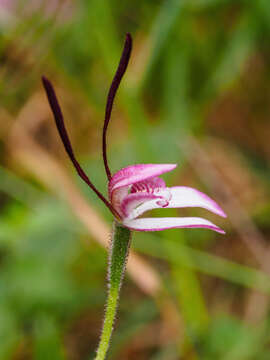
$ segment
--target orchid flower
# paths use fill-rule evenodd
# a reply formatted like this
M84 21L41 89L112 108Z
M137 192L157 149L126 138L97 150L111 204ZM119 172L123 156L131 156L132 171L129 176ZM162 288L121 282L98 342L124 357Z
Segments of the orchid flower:
M227 217L217 203L204 194L197 190L189 187L180 186L170 188L166 187L164 180L159 177L162 174L173 170L177 166L174 164L141 164L131 165L120 170L112 176L108 165L107 154L106 134L110 118L115 95L128 64L131 51L132 43L131 36L127 34L126 40L122 56L108 95L103 132L103 159L108 181L108 200L100 193L90 180L79 164L75 157L64 123L63 116L52 85L49 80L43 77L43 82L54 116L59 133L65 147L66 151L79 175L106 205L119 222L131 230L144 231L156 231L174 228L207 228L217 232L224 233L220 228L209 221L200 217L138 218L146 211L158 208L168 208L201 207L223 217Z
M108 180L108 199L95 187L76 159L66 130L62 113L53 86L47 78L42 78L43 83L54 117L56 125L66 151L78 174L103 202L111 212L115 219L109 258L109 288L107 305L102 333L95 360L103 360L107 352L112 331L121 284L123 278L131 237L131 231L158 231L173 228L206 228L221 233L225 232L208 220L198 217L140 217L147 211L160 208L173 208L196 207L203 208L219 216L226 217L223 211L216 202L198 190L185 186L167 187L160 175L175 169L176 164L141 164L131 165L120 170L112 176L107 159L107 130L111 115L114 99L123 76L126 70L130 57L132 46L132 37L127 34L123 51L117 70L108 93L102 139L103 161Z
M164 217L138 218L147 211L159 208L170 208L201 207L223 217L227 217L218 204L203 193L190 187L183 186L179 186L168 188L163 179L158 176L172 170L177 166L174 164L139 164L129 166L117 172L109 181L109 197L112 205L120 216L123 225L132 230L143 231L156 231L174 228L207 228L217 232L224 233L220 228L209 221L205 219L197 217Z

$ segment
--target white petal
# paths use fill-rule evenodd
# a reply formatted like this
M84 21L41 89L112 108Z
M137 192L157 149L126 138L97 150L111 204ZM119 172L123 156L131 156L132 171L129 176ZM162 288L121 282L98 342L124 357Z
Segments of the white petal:
M124 225L132 230L143 231L159 231L174 228L205 228L224 234L225 232L214 224L207 220L202 218L196 217L167 217L165 218L144 218L129 220L125 219L122 224Z
M133 193L129 194L123 198L121 202L121 206L120 210L124 217L126 217L130 218L130 214L132 214L135 208L144 203L156 199L160 200L160 197L151 193L141 192L137 192L139 193ZM124 189L122 188L118 189L116 189L114 193L118 191L119 190Z
M222 217L226 217L226 215L216 202L209 197L205 194L193 188L181 186L169 188L170 194L171 194L171 198L167 207L170 208L198 207L206 209ZM147 211L158 208L162 208L157 200L151 200L144 203L133 210L129 217L130 218L135 218Z

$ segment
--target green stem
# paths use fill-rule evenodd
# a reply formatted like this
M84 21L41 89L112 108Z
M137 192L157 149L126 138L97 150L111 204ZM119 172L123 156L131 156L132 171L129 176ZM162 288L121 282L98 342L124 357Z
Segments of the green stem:
M113 326L116 314L119 295L123 277L125 271L126 263L129 251L131 236L131 231L115 221L114 224L109 257L108 276L108 295L104 322L101 336L95 360L101 360L105 359L113 329Z

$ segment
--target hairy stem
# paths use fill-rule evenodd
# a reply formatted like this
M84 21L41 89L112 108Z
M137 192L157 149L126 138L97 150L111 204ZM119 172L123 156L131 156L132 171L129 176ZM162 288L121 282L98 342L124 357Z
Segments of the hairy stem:
M101 336L95 360L101 360L105 359L113 329L114 322L116 314L120 290L126 266L127 259L129 251L131 236L131 231L115 221L112 235L110 252L109 256L108 277L108 295L104 322Z

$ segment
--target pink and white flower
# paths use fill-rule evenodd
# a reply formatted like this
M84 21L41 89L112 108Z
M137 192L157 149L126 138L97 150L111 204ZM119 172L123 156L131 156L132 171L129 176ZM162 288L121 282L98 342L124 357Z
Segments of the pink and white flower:
M177 166L174 164L139 164L129 166L117 172L109 181L108 189L110 202L121 218L122 224L133 230L142 231L157 231L172 228L207 228L221 233L225 232L209 221L199 217L162 217L140 218L147 211L160 208L173 208L198 207L206 209L219 216L226 217L226 215L216 202L203 193L193 188L184 186L166 187L164 180L159 177L162 174L173 170Z
M107 206L118 221L131 230L144 231L156 231L174 228L205 228L213 230L220 233L224 233L224 231L211 222L203 218L197 217L141 217L146 211L163 208L174 208L197 207L203 208L219 216L226 217L226 215L216 202L203 193L195 189L185 186L167 187L163 179L159 176L176 168L176 164L137 164L126 167L117 172L112 176L108 165L107 156L106 134L111 114L114 99L122 78L126 70L131 53L132 43L131 36L127 34L126 41L117 71L113 80L108 94L103 131L103 159L108 181L108 191L109 199L106 199L93 184L81 167L76 159L65 127L62 113L52 85L49 80L43 77L43 83L55 120L58 131L64 145L65 149L75 168L78 174Z

